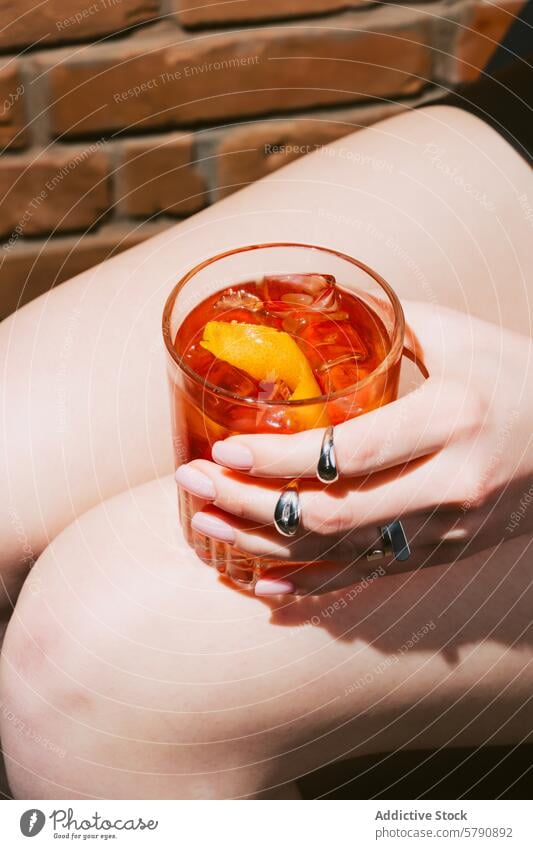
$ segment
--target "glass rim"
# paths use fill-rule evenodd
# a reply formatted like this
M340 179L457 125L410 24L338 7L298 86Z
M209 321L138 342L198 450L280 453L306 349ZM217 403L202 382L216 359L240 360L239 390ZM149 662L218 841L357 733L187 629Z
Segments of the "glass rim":
M197 264L181 277L168 296L163 310L162 323L163 337L168 354L177 366L198 384L213 394L239 403L256 406L295 408L313 404L321 404L345 397L365 387L378 376L387 371L402 355L405 329L405 318L401 302L393 289L386 280L369 266L345 253L332 248L308 243L283 241L253 244L238 247L217 254ZM350 386L329 394L323 394L309 398L294 400L259 399L238 395L211 383L192 369L175 350L170 327L173 308L181 289L199 272L218 261L242 252L279 247L291 247L312 249L333 255L354 265L374 279L388 297L393 307L394 319L390 350L386 356L373 371Z

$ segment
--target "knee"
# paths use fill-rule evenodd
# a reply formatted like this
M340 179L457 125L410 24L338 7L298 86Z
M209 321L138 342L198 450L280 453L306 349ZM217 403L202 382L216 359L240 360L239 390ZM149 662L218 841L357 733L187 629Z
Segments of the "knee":
M56 628L51 627L49 612L38 605L38 594L30 576L14 610L7 629L0 659L0 735L10 787L16 798L46 798L53 795L51 789L55 776L60 777L67 753L65 736L61 727L56 721L54 706L58 704L57 674L54 674L53 659L58 656L55 642L60 638ZM56 796L61 798L61 791L56 787Z
M205 623L195 621L194 605L189 604L189 623L184 615L171 615L179 605L179 597L169 598L169 584L150 581L144 564L121 575L121 566L106 540L92 543L94 559L83 556L84 536L78 525L69 527L39 559L31 579L22 591L6 635L0 671L0 728L10 785L17 798L223 798L247 794L263 786L259 763L264 756L260 737L246 734L253 726L249 709L232 707L238 700L236 686L226 682L237 677L229 659L225 662L209 651ZM165 577L164 556L158 561Z

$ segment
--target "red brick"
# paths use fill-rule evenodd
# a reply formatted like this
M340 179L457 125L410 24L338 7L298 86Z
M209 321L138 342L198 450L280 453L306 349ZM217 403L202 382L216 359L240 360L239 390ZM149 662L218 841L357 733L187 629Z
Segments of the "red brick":
M359 29L363 23L359 15L341 16L330 29L311 24L259 29L252 36L244 31L229 34L191 38L184 44L153 50L153 43L138 41L127 46L88 49L79 57L69 58L49 70L51 93L51 119L55 133L74 134L112 130L124 127L150 127L212 123L234 117L288 111L299 108L359 101L372 96L408 95L419 90L430 75L430 50L427 44L427 16L411 10L402 15L403 26L377 13L372 32ZM144 87L137 96L133 93L136 87Z
M24 147L27 141L27 133L24 103L25 93L25 87L21 78L17 63L13 60L6 60L0 69L0 149L6 148L9 144L11 149Z
M243 0L213 0L209 3L201 3L196 0L172 0L174 9L179 21L183 26L190 27L251 21L288 18L302 16L310 16L356 8L369 4L373 0L268 0Z
M457 49L457 54L456 64L458 81L469 81L477 78L488 62L507 32L513 21L525 4L525 0L479 0L472 5L471 15L460 34Z
M393 103L379 107L358 110L352 121L321 118L307 118L299 120L265 122L237 129L226 134L217 148L217 181L219 197L223 197L243 186L267 175L293 160L358 129L397 113L402 107Z
M60 231L72 231L92 225L108 207L110 202L108 180L108 162L106 154L95 145L82 147L50 150L39 157L20 156L4 157L0 163L0 195L3 199L0 209L0 234L18 240L19 237L47 233L56 229Z
M46 0L38 3L34 0L16 0L16 12L14 0L0 0L0 49L10 49L25 46L39 41L39 45L86 40L111 33L154 18L159 12L159 0Z
M22 240L10 249L0 248L0 259L2 270L0 289L0 320L21 306L60 283L165 229L169 222L141 225L108 225L96 234L56 238L46 242L26 242Z
M205 185L202 178L191 164L192 150L192 142L190 136L178 134L168 136L153 138L148 142L141 140L127 142L122 149L117 177L119 198L119 210L127 215L138 216L150 216L159 212L182 216L199 210L206 202Z

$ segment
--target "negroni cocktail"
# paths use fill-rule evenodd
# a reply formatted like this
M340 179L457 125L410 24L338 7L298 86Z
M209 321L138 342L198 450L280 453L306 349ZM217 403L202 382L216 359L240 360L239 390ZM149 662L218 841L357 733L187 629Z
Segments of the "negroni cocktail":
M393 291L374 272L349 257L326 249L303 245L275 244L239 249L204 262L182 279L168 300L164 317L164 334L169 356L172 420L176 465L198 458L211 459L212 443L238 433L288 433L340 423L395 399L403 340L403 315ZM185 534L200 556L241 584L252 585L262 569L275 567L276 562L244 555L225 544L210 540L190 527L191 516L205 504L201 499L180 491L180 512Z

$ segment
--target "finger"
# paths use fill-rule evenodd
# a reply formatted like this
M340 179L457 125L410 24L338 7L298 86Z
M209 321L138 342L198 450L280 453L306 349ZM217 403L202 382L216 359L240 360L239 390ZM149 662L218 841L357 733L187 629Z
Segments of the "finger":
M270 526L259 526L226 513L215 507L209 506L193 515L191 524L195 530L217 541L230 544L245 554L266 560L289 561L294 564L311 564L323 561L332 561L345 564L351 564L380 542L379 536L375 530L366 529L356 535L349 533L338 536L317 535L310 532L303 532L290 539L281 536Z
M431 378L418 389L394 402L336 426L334 433L334 446L336 462L340 476L363 476L384 468L389 468L440 451L472 421L468 411L469 401L466 389L463 384ZM253 434L233 436L215 443L212 450L213 459L220 465L260 477L315 477L324 430L316 429L290 435Z
M370 545L364 545L359 538L356 542L351 535L345 535L344 539L323 537L308 533L303 538L284 542L282 537L267 528L259 528L251 523L229 516L218 509L210 506L192 516L192 527L199 532L219 541L230 544L239 551L259 559L264 557L270 561L286 561L286 565L268 566L256 583L254 591L257 596L268 597L283 595L316 595L326 593L358 583L360 589L369 581L386 574L385 561L376 564L366 561L365 552L377 543L378 539L372 539Z
M282 537L270 526L260 527L248 521L237 518L215 507L209 506L192 516L192 528L217 541L230 544L244 554L265 559L266 568L270 569L269 561L309 566L317 563L322 571L328 566L343 565L357 566L354 574L359 574L360 565L358 561L364 559L362 569L367 561L367 554L378 549L383 550L383 539L378 527L366 527L335 536L325 536L304 531L289 539ZM446 543L447 557L452 556L453 550L450 546L450 531L454 531L452 517L448 516L433 516L429 522L414 518L403 519L404 530L412 548L409 566L388 567L387 572L416 568L427 556L428 551ZM369 558L370 563L376 558Z
M304 596L309 595L321 595L353 586L352 597L354 598L376 579L387 576L387 564L385 560L377 564L370 563L364 558L352 564L340 564L331 563L320 565L310 565L294 564L289 566L270 569L264 572L255 584L254 591L257 596L288 595Z
M255 586L255 594L259 596L288 595L302 596L309 595L319 595L350 587L350 591L334 609L337 610L354 600L372 583L377 579L451 562L453 558L453 546L444 545L440 546L419 546L410 561L396 561L392 556L387 556L378 561L368 561L364 556L350 564L329 562L321 564L294 564L272 568L264 571Z
M328 536L334 536L356 529L383 524L391 519L424 512L435 500L435 491L444 493L445 487L438 461L433 459L424 464L416 464L393 479L386 473L374 476L367 485L359 485L354 481L346 480L327 487L302 483L300 487L301 529ZM176 481L193 494L206 498L209 490L212 503L226 512L262 527L273 525L274 512L280 493L280 483L252 478L236 474L206 460L198 460L177 469Z

